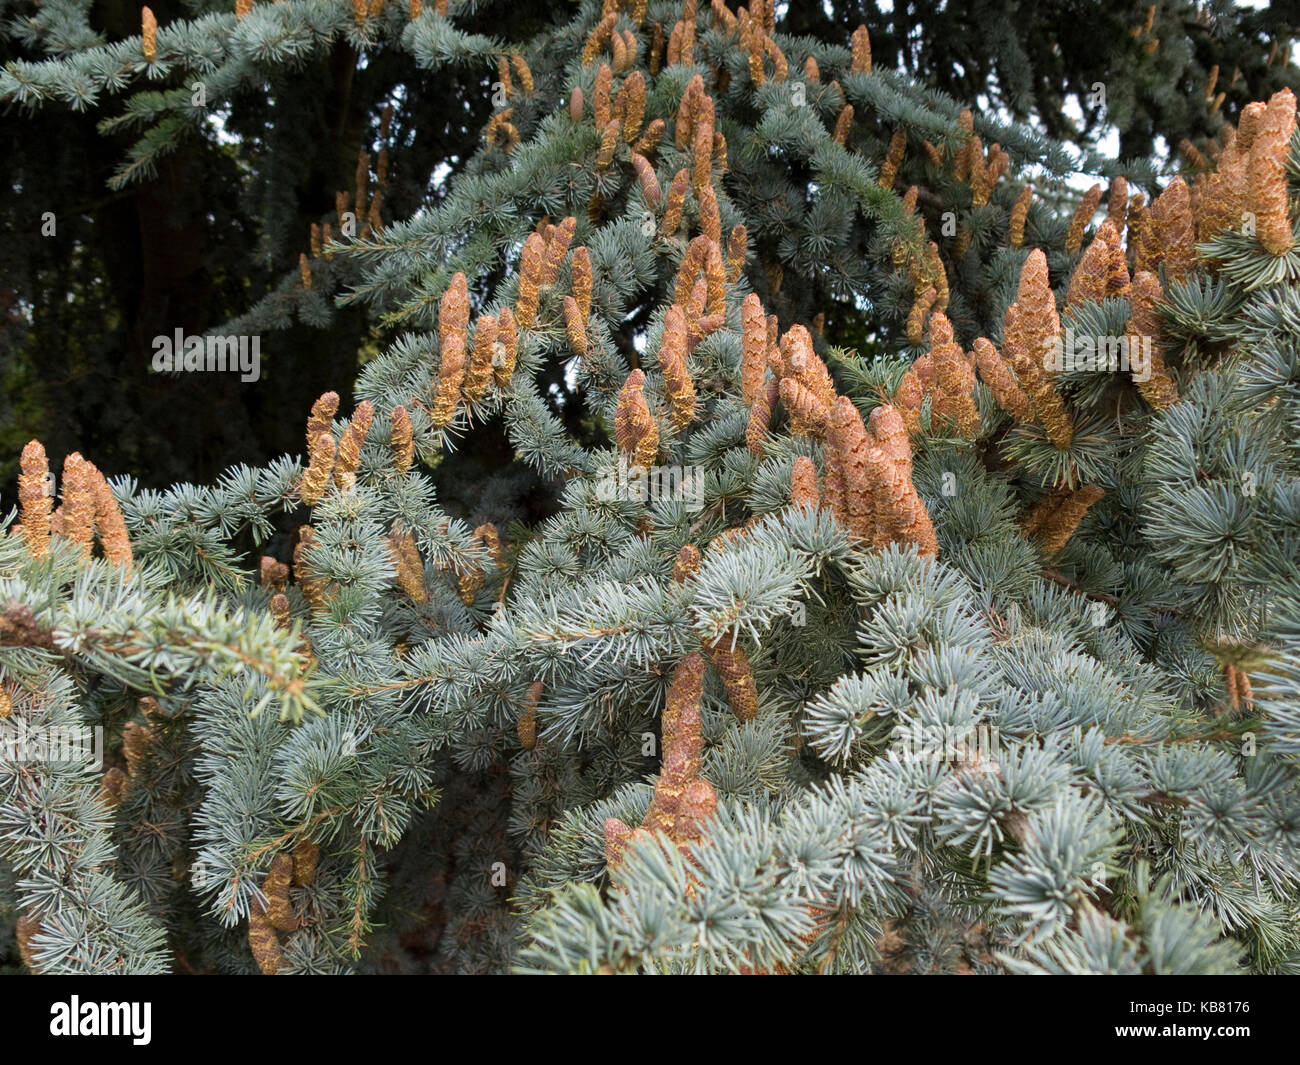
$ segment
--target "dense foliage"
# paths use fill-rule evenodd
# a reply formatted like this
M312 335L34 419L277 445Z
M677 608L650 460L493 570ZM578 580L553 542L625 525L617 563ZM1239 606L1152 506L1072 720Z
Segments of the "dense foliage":
M865 26L840 39L784 32L771 4L584 3L572 19L511 45L462 23L457 7L241 1L238 15L206 15L49 61L10 65L0 95L76 100L128 79L203 76L217 98L248 87L249 69L342 40L361 52L384 40L427 70L454 64L496 71L482 145L431 203L414 192L390 215L387 155L363 160L350 192L318 216L298 266L222 332L243 336L301 320L356 345L340 314L385 323L355 382L261 415L295 427L295 454L159 491L33 440L21 449L18 501L0 544L0 890L24 964L38 972L1295 972L1300 957L1300 258L1294 233L1300 161L1293 94L1278 88L1205 136L1198 108L1188 165L1166 174L1156 158L1107 160L990 108L969 110L922 77L882 65ZM143 134L129 165L154 163L191 106L180 88L130 99ZM405 94L374 119L385 144L419 125ZM103 737L103 764L51 747L86 732ZM1134 12L1123 27L1152 37L1152 17Z

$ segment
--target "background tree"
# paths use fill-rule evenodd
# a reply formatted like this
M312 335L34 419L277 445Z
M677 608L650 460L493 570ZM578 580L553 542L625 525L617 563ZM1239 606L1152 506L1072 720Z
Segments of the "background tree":
M0 98L13 105L0 123L10 180L3 232L6 317L0 347L10 456L33 434L62 451L93 450L105 468L158 488L179 479L211 480L231 452L260 462L293 447L292 431L274 412L297 407L354 374L357 358L389 338L382 315L331 304L344 282L316 270L320 299L301 307L275 297L296 277L311 227L328 218L339 190L354 191L358 154L388 150L382 216L403 219L441 199L447 178L471 157L489 112L498 56L405 48L398 4L358 23L341 7L325 32L276 41L269 28L249 33L237 47L210 17L229 13L223 4L154 5L165 61L151 65L115 46L141 29L136 5L10 2L0 37L0 56L8 68ZM1135 11L1121 4L897 4L888 12L863 4L785 5L775 14L779 31L839 42L861 22L870 30L878 64L906 72L958 100L986 100L1059 141L1093 147L1103 129L1118 128L1120 159L1149 159L1159 137L1174 150L1185 140L1202 151L1222 120L1286 83L1296 19L1284 4L1250 10L1177 1ZM154 336L219 331L232 324L264 332L265 378L252 389L222 377L157 377L149 372ZM562 16L545 3L454 5L457 26L470 34L489 33L507 51ZM859 316L830 314L827 329L832 341L865 348L873 328ZM466 478L509 464L509 445L483 446ZM169 36L216 66L166 61ZM17 466L0 463L0 489L12 500ZM385 106L401 103L388 138L379 133ZM207 85L207 107L190 106L195 79ZM1105 107L1094 102L1097 83L1107 86ZM48 211L57 229L44 236Z

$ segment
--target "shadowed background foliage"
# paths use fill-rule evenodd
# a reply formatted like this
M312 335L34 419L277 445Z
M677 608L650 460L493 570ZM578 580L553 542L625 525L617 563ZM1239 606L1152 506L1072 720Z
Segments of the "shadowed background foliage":
M241 88L213 117L156 151L150 167L117 188L112 181L140 135L139 125L117 122L140 91L103 97L84 109L53 102L30 108L8 96L0 121L0 150L6 173L6 208L0 219L0 497L13 504L18 451L37 436L54 455L83 450L110 476L128 473L150 488L185 480L208 482L235 460L254 463L301 450L301 417L321 391L348 389L360 362L392 338L362 305L339 307L316 324L296 319L262 340L262 379L242 385L234 374L155 375L150 371L154 336L215 332L276 290L306 248L310 224L333 209L337 190L352 188L358 153L378 149L384 105L397 101L383 214L396 221L441 198L447 181L475 151L491 109L491 68L417 71L406 53L381 46L363 59L342 43ZM778 5L778 30L839 42L861 22L869 27L878 66L908 71L957 99L987 102L1061 140L1089 147L1108 132L1120 158L1146 158L1187 141L1202 144L1248 100L1265 98L1287 81L1286 44L1299 24L1294 2L1255 10L1163 0L1151 9L1149 31L1135 33L1129 3L905 0L892 6L834 1ZM125 0L93 3L80 23L66 15L86 5L4 1L0 6L0 59L39 61L139 34L139 6ZM573 4L514 0L469 6L457 24L511 44L571 15ZM494 448L485 437L453 478L442 475L444 495L512 462L512 450L502 436ZM158 24L228 10L226 3L156 1ZM865 348L865 323L847 315L826 322L828 341ZM1107 87L1105 109L1087 102L1099 82ZM568 416L581 417L581 397L569 397ZM143 91L183 88L176 77Z

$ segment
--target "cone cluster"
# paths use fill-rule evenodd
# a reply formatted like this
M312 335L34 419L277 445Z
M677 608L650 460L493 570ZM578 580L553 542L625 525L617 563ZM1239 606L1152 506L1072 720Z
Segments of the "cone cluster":
M22 536L28 552L35 559L49 555L51 535L57 535L77 545L83 558L90 558L98 535L104 559L131 570L134 563L131 545L124 518L107 480L95 465L75 452L65 458L61 486L62 504L54 510L54 484L45 450L38 440L32 440L24 447L20 457L18 485L20 523L11 529L11 534Z
M662 719L663 759L651 802L640 827L635 830L616 817L605 820L606 860L611 868L618 865L628 844L655 831L662 832L682 850L703 837L706 825L717 809L717 796L713 787L701 774L703 755L703 731L700 713L706 664L702 655L695 653L682 660L675 669L668 693Z
M352 418L340 439L335 441L332 424L339 405L339 395L331 391L321 395L313 405L307 424L308 465L298 484L299 498L308 505L318 504L332 478L342 493L355 487L361 451L373 421L373 404L367 400L357 405Z

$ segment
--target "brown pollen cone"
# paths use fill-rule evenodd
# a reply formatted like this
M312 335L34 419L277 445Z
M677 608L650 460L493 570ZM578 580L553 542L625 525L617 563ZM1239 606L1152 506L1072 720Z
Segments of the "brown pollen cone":
M95 525L95 507L93 481L87 462L79 453L75 452L65 458L62 483L63 536L78 545L84 558L89 558L93 549Z
M111 489L103 474L93 464L87 463L88 471L93 494L96 526L105 558L112 564L124 566L129 572L133 565L133 554L124 518Z
M927 286L916 295L908 316L906 326L906 334L911 344L918 345L922 342L926 321L931 310L937 301L937 290L932 286Z
M1239 150L1244 153L1249 153L1252 149L1255 138L1262 126L1267 110L1267 103L1262 101L1253 101L1245 105L1240 116L1238 123L1236 144Z
M879 447L872 447L866 457L866 467L875 497L876 513L876 547L883 547L891 543L917 545L919 555L932 557L938 554L937 538L924 503L914 489L910 476Z
M696 393L687 364L687 324L680 307L675 305L670 307L666 313L658 359L664 378L670 405L669 419L674 428L680 431L690 424L695 414Z
M1041 424L1056 447L1063 450L1069 447L1073 437L1073 423L1052 382L1052 376L1045 364L1059 337L1060 326L1051 289L1048 284L1046 260L1041 249L1035 249L1030 255L1022 271L1017 302L1008 307L1005 315L1003 357L1010 365L1023 390L1028 397L1036 419Z
M438 324L440 344L440 363L435 396L430 412L431 422L435 428L442 428L451 423L458 405L465 373L467 340L469 319L469 304L467 282L464 274L457 271L451 284L441 298Z
M157 51L157 20L149 7L145 6L141 8L142 20L142 53L145 60L150 63L155 62Z
M127 764L129 777L136 778L140 776L146 758L155 738L152 729L146 724L132 720L123 725L122 736L123 754Z
M915 374L923 391L927 394L933 390L937 383L937 375L934 358L930 352L926 352L917 358L912 365L912 370Z
M1109 218L1099 228L1092 241L1084 252L1071 278L1068 289L1066 303L1069 308L1085 302L1099 302L1105 298L1112 257L1112 245L1118 242L1118 234Z
M577 304L581 316L584 321L590 317L593 291L593 275L589 249L585 247L578 247L573 252L570 269L572 294Z
M361 451L373 421L373 404L368 399L358 404L351 420L339 443L333 472L335 481L341 491L347 492L355 486L357 473L359 469Z
M299 494L301 501L310 506L320 501L329 482L333 470L336 450L336 443L331 432L321 432L313 442L309 450L309 463L299 483Z
M336 392L331 391L323 394L313 403L307 424L306 435L306 442L309 450L315 442L318 436L323 433L333 433L333 420L339 408L340 398Z
M1122 176L1115 176L1111 181L1107 198L1107 219L1114 227L1117 234L1123 232L1126 222L1128 202L1128 185L1126 179Z
M562 306L565 323L566 336L571 350L580 358L585 358L588 348L588 338L586 328L586 322L583 318L578 304L575 298L569 294L563 297Z
M284 964L285 959L283 950L275 930L259 900L254 900L250 907L248 935L250 949L261 972L266 975L277 975Z
M698 572L702 559L701 552L695 544L684 544L680 550L674 562L673 571L673 581L678 584L683 583Z
M779 392L781 400L789 415L791 433L798 435L807 435L820 438L825 434L829 408L809 389L796 379L785 376L779 383Z
M1061 501L1059 507L1046 516L1037 529L1036 534L1045 557L1052 557L1063 548L1075 531L1089 508L1104 496L1104 490L1095 486L1083 486Z
M721 232L721 217L715 189L712 185L706 185L698 195L698 219L701 232L715 246L720 245L722 237ZM725 279L725 267L722 273ZM719 260L721 265L721 256Z
M1084 195L1071 220L1065 240L1065 249L1070 252L1077 252L1081 246L1083 234L1096 211L1101 199L1102 189L1101 184L1094 184Z
M933 309L937 311L946 311L950 295L946 272L936 241L929 241L926 246L924 265L925 282L934 287L936 293Z
M699 715L706 664L704 658L698 653L692 653L681 660L675 667L666 696L665 706L662 716L661 728L665 753L674 744L684 742L689 745L698 742L702 743Z
M510 57L511 64L520 83L522 91L526 94L534 93L535 84L531 71L524 56L513 53Z
M853 539L870 543L875 543L878 531L875 509L875 496L866 457L876 442L868 432L858 410L847 396L841 396L836 402L830 417L826 456L827 476L826 494L832 513Z
M413 463L414 449L413 428L409 414L404 406L398 405L391 411L391 442L395 468L400 472L406 472Z
M836 395L832 378L824 363L815 351L811 335L804 326L796 324L780 339L779 350L785 377L793 378L812 393L820 405L828 408L835 403Z
M429 596L424 577L424 566L414 539L409 532L403 529L395 529L389 537L390 553L394 561L398 586L416 603L423 604L428 602Z
M872 68L872 57L870 40L868 31L865 25L860 24L851 37L851 73L869 73Z
M674 283L673 302L679 306L686 307L690 305L693 291L702 272L707 238L697 236L688 245L679 264Z
M615 416L615 435L619 448L630 455L633 465L649 468L654 465L658 453L659 437L658 427L650 411L644 395L645 376L642 370L638 369L632 371L618 397Z
M1116 230L1110 245L1110 256L1106 274L1105 297L1127 299L1131 298L1131 279L1128 268L1127 255Z
M737 281L743 271L747 255L748 243L747 227L743 224L736 224L729 235L726 253L726 280L729 284Z
M960 181L968 181L970 177L971 165L971 147L974 140L974 122L972 112L968 108L962 110L959 116L959 126L967 134L964 144L956 153L954 159L954 177Z
M726 315L726 274L718 237L711 235L703 246L703 265L707 288L707 303L706 310L709 315Z
M1246 670L1238 668L1236 672L1235 698L1237 703L1248 711L1252 711L1254 707L1253 690Z
M974 341L974 353L980 376L988 387L998 405L1019 423L1028 424L1034 420L1030 401L1020 386L1010 368L1006 365L997 349L987 338L979 337Z
M1031 185L1025 185L1018 196L1012 209L1008 225L1009 245L1013 248L1023 247L1025 226L1029 209L1032 199L1033 190Z
M911 443L904 419L900 411L892 405L882 404L873 410L868 420L868 432L877 444L909 479L912 475L912 452Z
M1020 530L1028 538L1036 537L1045 522L1059 510L1061 503L1069 496L1069 490L1063 489L1047 494L1031 507L1020 519Z
M1209 174L1196 206L1197 240L1207 242L1224 230L1235 231L1240 228L1248 197L1248 157L1241 152L1236 142L1230 139L1218 156L1216 172ZM1231 125L1224 128L1231 131Z
M583 65L591 63L601 52L610 43L618 16L617 10L605 14L589 35L584 45L582 56Z
M126 797L129 789L129 778L118 767L111 767L102 777L98 791L98 797L102 805L109 810L115 810Z
M741 394L745 405L752 406L759 397L762 390L766 365L766 353L767 347L765 314L760 298L754 293L749 293L742 304Z
M696 321L705 315L707 300L707 280L703 277L698 277L691 289L687 302L682 306L687 317L692 321Z
M677 172L670 184L667 196L664 214L659 229L661 236L670 236L677 232L682 220L686 194L689 187L690 171L684 168Z
M643 828L665 832L675 839L674 830L681 796L691 782L698 778L703 756L703 735L700 711L706 663L700 654L693 653L681 661L676 668L668 690L662 720L663 761L651 803L643 822Z
M490 557L498 569L501 569L503 554L499 534L495 525L489 522L475 527L472 536L486 547ZM484 586L486 579L483 571L475 567L470 572L460 575L458 579L458 593L465 605L472 605L480 589Z
M494 345L492 361L494 380L498 388L504 389L508 387L513 376L517 359L518 337L513 311L510 307L504 307L498 315L498 332L497 341Z
M779 385L776 379L769 377L751 407L745 434L746 446L750 453L760 457L765 453L766 443L772 413L779 397Z
M537 745L537 708L544 686L543 682L537 681L529 685L525 699L525 708L518 719L516 727L517 737L523 749L532 751Z
M972 392L975 384L975 373L961 347L955 342L951 325L945 314L937 313L931 319L931 353L935 368L937 392L932 405L932 419L951 425L961 437L973 440L979 431L979 416Z
M837 116L833 134L833 139L835 143L842 145L846 144L848 136L851 130L854 117L854 109L852 105L846 103L840 110Z
M614 117L603 129L601 142L596 155L595 168L598 172L605 170L611 166L618 146L621 129L620 120Z
M273 860L262 887L266 900L265 914L272 927L280 931L294 931L299 924L289 897L289 891L293 870L293 858L287 853L279 853Z
M531 233L525 240L521 253L518 288L514 309L514 316L519 326L528 329L534 327L538 306L543 266L547 243L538 233ZM466 310L466 322L468 319L468 310Z
M576 217L568 216L550 230L541 266L540 284L544 286L554 285L557 280L575 233L577 222Z
M692 140L692 171L691 184L696 196L700 196L704 188L711 183L713 136L713 127L711 123L700 122L694 129Z
M646 99L646 85L644 76L639 70L633 72L625 79L618 92L618 99L622 104L623 115L622 134L624 140L632 144L640 132L645 113Z
M621 862L624 851L633 835L633 829L617 818L607 818L604 823L605 845L605 857L607 866L611 868L615 867Z
M816 468L811 458L801 455L796 458L792 469L791 486L791 503L796 506L817 508L821 503Z
M1145 232L1142 246L1139 250L1139 265L1135 269L1147 269L1154 272L1159 262L1163 262L1167 278L1172 282L1184 279L1192 270L1195 263L1195 230L1188 187L1181 176L1175 178L1152 204L1150 210L1149 228Z
M35 959L33 939L41 931L41 924L39 919L22 913L16 919L16 939L21 960L26 967L33 972L39 971Z
M742 723L752 720L757 713L758 696L751 666L746 651L740 645L730 648L730 641L724 637L709 645L709 655L722 680L734 713L738 721Z
M695 122L702 106L702 102L706 95L701 74L696 74L689 80L678 107L675 129L675 144L678 149L685 150L692 142Z
M324 582L314 577L306 556L315 543L314 529L309 525L302 525L298 532L298 541L294 548L293 561L294 574L302 594L314 612L322 612L326 606Z
M21 452L18 484L21 530L29 555L35 558L43 558L48 554L53 500L50 484L48 460L43 447L37 440L30 440Z
M666 124L663 118L655 118L646 126L644 131L633 146L635 152L647 158L655 152L666 131Z
M925 389L915 369L909 369L903 375L894 397L894 403L902 416L909 435L915 435L921 431L920 418L925 393Z
M1018 350L1013 353L1011 365L1016 377L1020 381L1034 411L1035 419L1045 430L1049 438L1058 449L1067 450L1073 441L1073 422L1059 395L1044 372L1041 363L1031 359L1022 351Z
M291 862L293 883L299 886L307 886L313 883L315 878L320 852L319 846L306 838L299 841L292 852Z
M594 123L597 128L602 130L610 123L612 116L612 90L613 72L609 64L602 63L597 72L593 88L593 109Z
M1163 292L1158 278L1153 273L1143 272L1138 274L1133 283L1130 326L1143 344L1149 338L1150 345L1150 372L1147 380L1135 382L1144 399L1158 410L1167 409L1180 399L1177 385L1165 362L1161 349L1162 322L1156 306L1163 298Z
M1053 292L1050 286L1046 257L1042 249L1033 249L1023 266L1018 285L1016 327L1018 338L1027 354L1040 360L1049 351L1060 332L1060 323Z
M885 158L881 166L878 178L878 185L883 188L892 188L897 176L898 170L904 158L906 147L906 136L902 128L897 128L892 135Z
M463 395L466 402L472 404L481 400L493 378L493 360L499 329L497 317L491 315L482 315L475 325L473 345L463 384Z
M271 598L268 604L268 608L275 622L277 629L288 630L291 625L290 603L287 596L283 593L276 593Z
M1285 168L1296 123L1296 99L1290 89L1282 89L1270 98L1251 141L1247 170L1247 186L1249 190L1251 209L1256 217L1256 232L1259 240L1266 250L1277 257L1291 250L1294 240L1289 217L1289 192Z
M691 782L684 790L679 801L674 833L676 841L680 843L688 843L702 839L705 834L705 825L716 813L718 802L716 792L707 779L700 778Z

